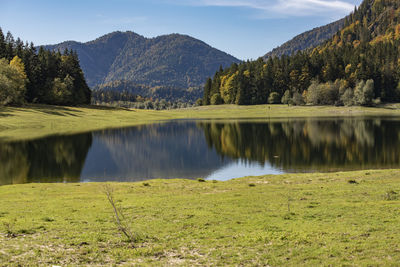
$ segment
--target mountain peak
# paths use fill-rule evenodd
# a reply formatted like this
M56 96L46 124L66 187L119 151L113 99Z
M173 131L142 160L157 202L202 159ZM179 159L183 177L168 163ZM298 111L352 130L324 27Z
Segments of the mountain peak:
M54 50L66 48L76 50L83 70L89 86L93 86L114 81L124 80L148 86L171 86L184 88L202 86L206 79L214 74L216 69L221 65L225 67L229 66L233 63L240 63L238 59L226 53L212 47L204 42L187 35L175 33L148 38L131 31L116 31L104 35L94 40L85 43L73 42L64 42L57 45L46 46L47 49Z

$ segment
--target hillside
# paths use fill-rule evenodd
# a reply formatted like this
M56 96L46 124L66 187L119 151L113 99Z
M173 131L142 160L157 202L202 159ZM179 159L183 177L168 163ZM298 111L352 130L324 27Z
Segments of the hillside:
M329 39L344 26L345 18L331 23L324 26L315 28L309 31L303 33L296 36L292 39L288 41L264 55L263 58L266 60L271 57L279 57L283 55L291 55L299 51L315 47L322 44L324 42Z
M347 20L343 29L335 34L331 40L321 47L320 50L330 48L340 48L346 45L351 45L355 49L364 45L369 45L375 47L379 46L379 44L394 44L400 40L400 2L397 0L364 0L357 10L349 16L349 19Z
M308 104L313 105L360 105L367 106L376 105L382 102L395 102L400 100L400 2L396 0L365 0L352 14L345 18L344 27L321 45L290 56L276 57L270 58L266 61L261 58L257 61L245 62L217 72L213 79L209 79L205 86L203 104L254 104L277 103L300 105Z
M46 49L62 51L67 48L77 51L88 85L92 87L98 85L115 81L122 80L153 87L154 86L169 86L185 88L201 86L206 78L214 74L221 65L225 67L229 66L233 63L239 63L239 60L200 41L189 36L176 34L165 35L154 38L146 38L133 32L121 32L117 31L103 36L90 42L82 43L71 41L45 46Z

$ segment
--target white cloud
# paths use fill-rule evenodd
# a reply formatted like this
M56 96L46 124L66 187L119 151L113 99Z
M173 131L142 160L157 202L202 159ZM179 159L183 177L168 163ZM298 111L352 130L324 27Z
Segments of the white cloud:
M190 2L191 5L206 6L236 7L240 7L252 9L260 11L265 15L269 17L284 16L288 15L293 16L306 16L310 15L323 16L343 16L350 13L354 8L355 5L345 1L339 0L190 0L185 2ZM352 2L357 1L358 0L351 0ZM184 3L184 1L179 1L180 3Z

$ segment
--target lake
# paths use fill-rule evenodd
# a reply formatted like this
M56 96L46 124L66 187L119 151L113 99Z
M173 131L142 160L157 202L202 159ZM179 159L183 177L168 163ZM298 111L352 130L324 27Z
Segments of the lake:
M371 169L400 168L400 120L392 117L384 118L324 118L290 119L269 121L261 120L250 120L174 121L120 129L114 129L71 135L57 135L29 141L0 142L0 185L25 183L64 182L137 181L159 178L203 178L211 180L226 180L243 176L300 172L324 172Z

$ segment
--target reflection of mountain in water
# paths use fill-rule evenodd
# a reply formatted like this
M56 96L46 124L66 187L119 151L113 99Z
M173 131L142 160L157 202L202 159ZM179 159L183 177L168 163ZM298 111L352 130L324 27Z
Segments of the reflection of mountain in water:
M320 120L316 119L300 120L290 120L285 122L257 123L244 122L222 123L200 123L200 127L203 128L209 146L214 147L222 156L249 161L256 161L262 164L268 161L271 165L289 172L294 171L325 171L376 168L385 168L400 167L399 146L400 121L394 120L345 118L347 119L330 119Z
M92 133L69 136L53 136L37 140L20 142L0 143L0 185L35 182L79 182L81 171L83 167L87 153L92 143Z
M214 150L210 150L205 141L203 132L199 129L194 122L171 122L173 123L156 124L124 129L103 131L94 133L95 141L92 149L89 153L85 167L82 176L87 180L94 181L104 180L135 181L156 178L191 178L206 177L212 172L229 163L229 160L223 160Z

